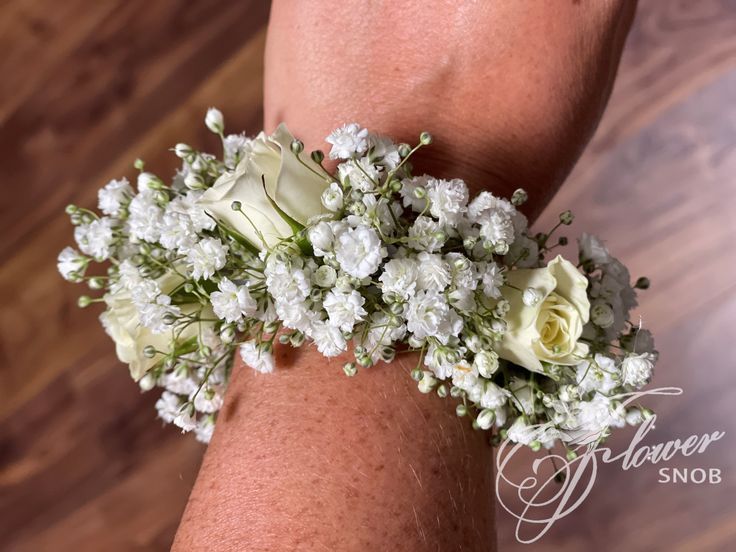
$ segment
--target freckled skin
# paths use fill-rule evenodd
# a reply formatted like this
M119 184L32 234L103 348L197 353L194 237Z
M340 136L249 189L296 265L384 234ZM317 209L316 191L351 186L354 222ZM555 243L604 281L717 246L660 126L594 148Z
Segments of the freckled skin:
M309 149L326 148L324 137L339 124L353 121L402 141L416 143L420 131L431 130L436 142L415 160L415 172L466 179L474 193L485 188L506 196L522 185L531 197L524 211L533 219L542 210L573 165L595 127L609 95L623 44L636 2L612 0L543 2L496 0L492 2L361 2L357 0L297 2L274 0L269 28L265 72L265 128L270 131L283 120ZM492 452L483 432L472 431L469 420L454 416L455 399L420 394L408 373L418 360L410 354L347 378L342 372L343 359L324 360L313 348L296 351L279 347L276 372L264 376L237 364L223 409L172 549L179 551L214 550L347 550L455 551L495 550Z
M380 365L348 379L342 372L341 360L326 360L314 350L295 352L280 348L277 360L279 374L263 375L246 368L237 370L182 525L219 528L196 546L217 545L219 550L229 549L272 550L295 550L373 550L401 542L401 550L474 550L478 542L487 542L486 550L494 545L492 451L483 433L470 430L468 418L458 419L454 412L455 399L421 395L408 373L417 361L413 353L389 365ZM177 543L182 551L192 549L183 534Z

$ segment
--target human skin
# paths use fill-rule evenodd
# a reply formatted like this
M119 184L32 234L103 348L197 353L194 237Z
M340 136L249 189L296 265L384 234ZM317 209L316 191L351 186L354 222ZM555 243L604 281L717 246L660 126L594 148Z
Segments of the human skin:
M431 131L436 141L415 160L415 172L465 179L473 191L487 189L504 196L523 186L531 197L524 210L533 221L569 172L595 128L606 103L635 6L635 2L584 1L560 2L362 2L358 0L298 2L276 0L272 7L266 53L264 120L268 131L284 120L309 149L326 148L324 137L336 126L353 121L399 140L415 144L421 131ZM493 455L485 433L471 430L469 419L456 417L454 399L420 394L408 374L418 361L413 354L402 354L392 363L361 370L355 378L344 377L341 367L346 358L325 360L311 346L296 350L278 347L274 374L261 375L237 363L217 426L174 543L173 550L495 550Z

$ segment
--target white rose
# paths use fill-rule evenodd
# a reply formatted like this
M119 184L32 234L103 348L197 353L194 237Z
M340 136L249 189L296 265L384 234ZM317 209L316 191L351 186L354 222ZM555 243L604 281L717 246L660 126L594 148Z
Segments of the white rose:
M233 172L222 174L212 187L204 192L198 203L217 220L240 233L259 249L265 245L257 233L262 233L266 246L271 247L283 238L293 236L293 230L269 201L269 197L291 218L304 226L311 217L324 213L321 197L330 182L306 168L290 150L294 138L285 125L281 124L271 137L267 136L262 132L251 142L251 146ZM306 156L302 156L302 161L319 173L321 169ZM242 212L232 210L233 201L240 202ZM262 175L265 180L265 191L262 181Z
M131 299L130 293L127 289L123 288L116 292L106 294L104 298L108 308L100 315L100 319L106 331L115 343L117 355L120 361L128 364L132 378L138 381L164 357L159 352L152 358L146 357L143 353L144 348L149 345L153 346L157 351L169 351L172 339L172 332L164 332L157 335L141 324L138 312ZM164 293L170 293L182 280L174 274L168 274L158 280L159 285ZM198 335L200 328L200 324L190 324L179 334L179 343ZM182 314L190 314L199 307L195 305L188 307L182 304L181 309ZM202 312L202 318L211 318L215 315L209 308ZM206 325L213 325L210 323L200 323Z
M506 294L510 305L510 310L506 317L507 329L499 346L499 356L535 372L543 372L541 361L562 365L577 365L589 351L587 345L579 341L584 326L589 320L590 304L586 293L587 279L568 261L557 255L545 268L512 270L507 273L506 280L511 292ZM532 306L525 305L520 290L532 288L541 293L541 300Z

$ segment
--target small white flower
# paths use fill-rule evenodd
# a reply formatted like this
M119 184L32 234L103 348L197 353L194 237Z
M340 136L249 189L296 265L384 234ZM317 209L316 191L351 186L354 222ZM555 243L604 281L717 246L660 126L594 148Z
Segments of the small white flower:
M506 213L499 211L492 211L482 222L480 228L480 236L494 246L505 244L510 246L514 240L515 235L512 220Z
M163 221L164 210L156 203L153 192L146 191L138 194L132 199L129 205L129 215L127 222L130 235L134 240L140 240L150 242L155 242L159 240Z
M403 339L406 334L406 327L398 319L392 318L381 312L374 312L371 317L370 321L366 323L370 328L365 336L361 331L356 331L355 340L356 345L363 347L369 355L374 363L378 362L382 357L382 346L389 346L394 342Z
M228 246L224 245L218 238L204 238L193 246L188 252L186 257L188 266L194 279L209 278L218 270L225 266L227 259Z
M612 259L612 258L608 250L602 241L596 236L585 233L584 232L578 240L581 261L590 261L597 265L607 265Z
M242 321L243 316L252 316L257 311L257 302L251 295L249 289L243 285L237 285L228 279L224 277L218 284L219 291L211 292L210 299L214 311L217 317L231 323Z
M242 159L245 153L251 146L251 140L243 134L229 134L223 141L223 160L228 167L234 167L240 159Z
M133 196L133 190L126 178L118 180L112 180L98 191L98 206L104 214L114 216L119 216L121 207Z
M419 268L417 281L418 285L418 289L442 292L451 283L451 276L449 264L439 255L426 252L420 252L417 258Z
M165 322L165 318L169 315L180 316L180 308L171 304L171 299L168 295L160 294L151 302L142 303L138 301L138 306L140 321L141 325L149 329L155 334L163 334L171 331L171 325Z
M347 343L339 328L323 322L318 322L313 325L311 336L320 353L327 357L331 357L338 356L347 349Z
M418 388L421 393L426 394L430 393L434 388L437 383L437 380L430 371L422 371L422 379L418 383Z
M140 172L137 178L137 188L139 192L144 194L149 193L156 190L160 183L160 179L154 174L150 172Z
M208 129L212 132L216 134L222 134L224 130L224 119L223 115L220 110L212 107L207 110L205 120L205 124Z
M190 400L193 400L194 406L197 411L203 413L213 413L219 411L222 407L224 399L222 386L214 385L206 385L190 395Z
M373 191L380 180L380 174L383 168L372 164L368 158L366 157L357 160L351 160L343 163L338 166L338 174L341 181L345 184L349 183L351 187L365 193Z
M384 266L383 271L379 278L381 284L381 289L384 296L392 294L406 300L415 293L418 276L418 265L416 260L411 258L397 258L389 260Z
M525 445L529 445L536 440L536 432L534 428L530 426L524 421L523 417L518 417L507 431L507 438L513 442Z
M361 225L353 229L349 229L340 235L335 246L336 258L342 270L356 278L366 278L377 270L386 252L376 231L366 226Z
M332 182L328 188L323 192L321 197L322 203L328 211L336 212L342 209L344 204L344 197L342 189L336 182Z
M480 405L484 408L496 410L504 406L511 395L509 391L500 387L491 381L485 381L483 385L483 390L479 401Z
M325 140L332 145L329 155L330 159L350 159L354 154L364 153L368 147L368 131L362 128L356 123L349 123L333 131Z
M332 290L327 293L323 301L323 305L329 317L330 324L346 332L350 332L356 323L364 320L367 313L363 307L365 300L359 292L354 290L347 292L336 290Z
M452 374L452 384L455 386L468 392L476 386L479 382L478 377L478 373L474 366L462 359L460 362L454 364Z
M504 282L504 275L502 269L494 262L487 262L483 268L481 279L483 290L486 296L497 299L502 296L500 289Z
M430 213L444 226L455 226L462 215L466 210L469 193L466 185L461 179L454 179L449 181L433 179L429 181L427 189L427 196L430 202Z
M492 350L485 350L485 349L477 352L474 358L474 364L479 374L485 378L490 378L497 370L499 366L499 358L497 353Z
M165 390L157 401L155 405L158 415L165 423L172 423L179 413L181 405L180 398L175 394Z
M424 212L428 205L427 192L427 188L429 183L432 178L426 174L422 176L416 176L402 180L402 186L400 193L403 200L403 205L407 207L411 206L412 210L419 213ZM418 188L422 193L417 192Z
M164 375L160 379L160 385L164 387L168 392L180 395L189 395L194 393L199 386L199 381L195 380L186 370L181 369L177 369Z
M650 380L656 357L650 353L643 353L641 354L631 354L625 357L622 363L622 375L624 384L639 388L646 384Z
M266 282L270 294L275 300L291 303L297 303L301 302L309 296L311 289L310 279L302 269L293 266L289 263L281 260L275 254L269 257L265 270Z
M583 393L594 391L607 395L619 385L619 372L614 359L600 354L596 354L593 362L586 360L577 365L576 370L576 381Z
M196 428L197 422L190 408L186 408L183 410L181 410L173 420L173 424L181 428L182 432L185 433L193 430Z
M114 238L113 228L114 222L111 218L103 217L85 225L76 226L74 234L75 238L79 247L82 252L93 257L98 261L106 260L111 255Z
M374 134L369 134L369 144L371 156L374 159L378 159L381 164L388 169L392 170L396 168L400 162L400 157L396 145L387 137Z
M457 336L462 331L463 321L447 303L444 297L440 293L429 291L421 291L409 300L406 310L407 329L419 340L429 337L435 337L446 344L451 336Z
M504 199L495 196L489 192L483 191L473 199L468 206L468 218L473 222L480 224L493 212L502 213L511 218L515 218L519 214L515 207L508 201Z
M249 366L259 373L271 373L274 368L274 360L272 354L259 348L255 341L251 340L241 344L239 350L241 358L245 364Z
M440 223L429 217L423 216L418 216L413 225L409 228L408 235L408 245L415 250L433 252L439 250L447 239L447 236Z
M284 327L299 330L307 335L311 334L313 325L318 318L318 313L309 309L304 301L294 300L276 300L275 305L275 312L277 316L282 322Z
M76 250L70 247L65 247L59 254L57 260L57 266L58 270L64 279L68 281L76 282L83 276L87 266L88 260Z
M621 421L625 424L625 420L617 420L616 412L612 407L611 400L600 394L595 394L592 400L578 402L578 409L575 424L571 429L581 430L592 434L591 437L598 435L611 425L619 425Z
M210 416L205 416L198 420L196 426L194 430L196 439L200 442L208 445L211 440L214 431L215 425L213 421Z
M315 225L310 227L307 232L307 236L312 246L316 256L321 257L333 252L335 239L347 229L347 225L343 222L339 221L320 221Z
M187 213L182 211L179 205L180 197L171 202L166 206L161 224L159 241L164 248L182 253L186 253L199 239L197 232L192 220Z

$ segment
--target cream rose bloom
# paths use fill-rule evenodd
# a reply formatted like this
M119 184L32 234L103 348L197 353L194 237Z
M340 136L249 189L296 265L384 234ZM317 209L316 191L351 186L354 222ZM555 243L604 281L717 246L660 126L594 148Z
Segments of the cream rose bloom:
M587 280L573 264L558 255L544 268L511 270L505 279L510 287L517 288L506 294L510 304L510 308L506 318L507 330L498 349L499 356L535 372L542 372L542 361L560 365L577 365L588 352L588 345L578 342L584 326L589 320L590 304L586 292ZM523 303L522 294L528 287L537 291L538 300L532 307Z
M234 229L245 237L257 248L263 248L263 242L256 232L256 228L262 235L269 248L281 239L293 235L293 230L269 201L269 197L291 218L304 225L311 217L327 212L321 202L322 193L329 185L329 181L305 167L291 151L291 144L294 138L285 125L281 123L272 136L267 136L262 132L251 141L235 171L221 175L212 187L204 192L198 203L217 220ZM301 160L320 174L321 169L305 154ZM240 201L243 213L231 209L233 201ZM265 177L265 192L261 176Z
M107 293L104 298L108 308L99 317L105 330L115 343L117 356L120 361L129 365L131 376L136 381L141 378L163 358L163 354L157 354L152 358L146 357L143 353L144 348L149 345L160 351L169 351L172 337L172 332L156 334L140 324L139 314L131 299L130 293L126 290L122 290L115 293ZM176 274L168 274L158 280L159 285L164 293L170 292L181 280ZM198 335L199 329L198 324L191 324L180 333L179 343ZM187 314L192 312L200 306L196 305L188 306L184 304L181 308L182 313ZM214 314L211 309L204 309L203 318L213 318Z

